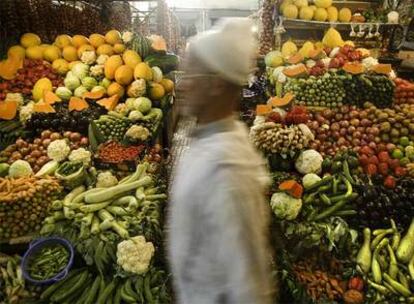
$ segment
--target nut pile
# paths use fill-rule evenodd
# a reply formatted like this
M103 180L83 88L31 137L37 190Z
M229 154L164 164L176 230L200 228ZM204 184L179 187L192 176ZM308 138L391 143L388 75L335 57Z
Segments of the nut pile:
M303 124L287 126L271 122L267 122L256 125L250 129L250 139L255 143L256 147L266 153L277 153L286 154L295 153L303 149L308 147L310 141L313 140L313 135L307 126Z
M261 55L265 55L272 50L273 42L273 32L274 22L273 18L274 4L274 0L265 0L263 4L261 15L261 19L262 27L260 35L260 49L259 51Z

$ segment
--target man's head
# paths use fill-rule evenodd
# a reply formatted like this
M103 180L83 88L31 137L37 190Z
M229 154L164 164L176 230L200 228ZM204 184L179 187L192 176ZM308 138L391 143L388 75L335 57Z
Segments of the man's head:
M199 118L200 122L221 119L231 114L240 95L241 86L247 83L248 76L252 68L256 45L252 29L253 25L250 20L243 18L224 19L217 27L194 38L190 43L184 59L182 68L185 73L178 89L182 99L182 109L184 114L193 115Z

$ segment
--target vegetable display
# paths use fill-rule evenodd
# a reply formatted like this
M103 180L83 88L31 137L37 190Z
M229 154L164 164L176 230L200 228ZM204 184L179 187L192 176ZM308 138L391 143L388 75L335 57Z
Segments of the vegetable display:
M28 272L31 278L41 281L46 280L53 277L62 271L66 267L69 260L69 253L66 248L61 245L50 247L44 247L29 261Z

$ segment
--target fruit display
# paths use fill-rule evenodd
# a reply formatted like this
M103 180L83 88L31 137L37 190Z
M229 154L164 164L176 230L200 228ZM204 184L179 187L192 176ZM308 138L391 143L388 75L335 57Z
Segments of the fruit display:
M174 93L174 82L164 75L177 68L178 56L166 53L167 47L164 39L156 35L145 37L141 34L112 30L102 35L95 32L88 37L81 35L58 35L51 44L43 43L38 35L30 32L21 36L19 44L9 49L7 58L0 62L0 241L9 252L15 250L11 243L35 239L30 246L22 244L18 250L23 256L18 272L13 270L15 260L7 260L6 272L1 271L0 298L8 303L33 302L56 302L103 303L109 299L115 303L172 303L170 275L165 265L163 242L164 209L167 198L163 149L160 144L163 119L169 109L168 104ZM69 242L69 247L46 246L30 256L23 251L39 244L39 238L47 242L59 238ZM27 280L40 283L34 289L24 285ZM74 248L73 262L68 253L68 248ZM3 270L3 254L0 252L0 269Z
M394 81L396 86L395 93L395 103L398 104L413 104L414 102L414 84L409 82L410 81L406 80L400 78L396 78Z

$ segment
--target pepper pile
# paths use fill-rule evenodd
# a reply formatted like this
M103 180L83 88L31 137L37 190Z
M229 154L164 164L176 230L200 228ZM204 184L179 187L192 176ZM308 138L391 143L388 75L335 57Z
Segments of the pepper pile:
M39 250L39 251L35 256L31 258L29 263L28 272L31 278L41 281L46 280L55 276L63 270L67 266L69 259L69 253L63 245L58 245L53 247L45 247Z
M132 161L136 159L144 149L144 146L131 146L125 147L114 141L110 141L99 148L98 153L98 158L102 161L108 163L113 163L118 164L127 161Z

